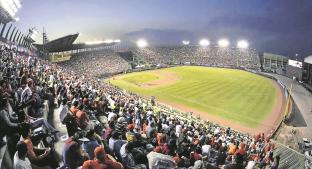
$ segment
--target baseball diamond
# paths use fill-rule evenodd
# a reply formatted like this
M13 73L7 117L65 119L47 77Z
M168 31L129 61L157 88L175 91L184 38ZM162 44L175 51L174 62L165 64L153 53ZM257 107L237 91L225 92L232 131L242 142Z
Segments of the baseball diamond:
M217 68L194 66L181 66L177 67L167 68L162 69L124 74L115 76L107 80L114 85L118 86L129 91L137 93L145 97L155 96L161 102L176 108L183 110L191 111L209 119L218 120L221 124L230 126L236 124L239 129L248 132L258 130L256 129L275 125L273 121L281 115L280 111L283 109L281 102L281 91L275 81L256 74L241 70L222 68ZM274 114L280 114L275 117Z

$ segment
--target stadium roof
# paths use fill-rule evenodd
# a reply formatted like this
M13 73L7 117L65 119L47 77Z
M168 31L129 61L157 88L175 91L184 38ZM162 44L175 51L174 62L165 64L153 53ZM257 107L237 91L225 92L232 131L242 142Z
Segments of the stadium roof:
M39 50L43 50L43 47L45 51L50 53L55 52L61 52L79 49L90 48L95 48L105 46L110 46L116 44L115 42L109 43L105 43L93 44L91 45L82 43L76 44L74 44L75 40L78 38L79 34L80 33L76 33L76 34L69 35L50 41L43 45L41 44L35 44L35 45Z
M22 5L22 0L0 0L0 17L1 23L7 23L13 21L17 21L18 19L19 18L15 17L16 13L18 12Z
M2 6L0 6L0 18L2 22L6 23L14 20L13 19L13 18L9 16L5 10L4 10Z
M312 64L312 55L309 56L304 59L304 61L305 63Z
M35 44L35 45L39 50L43 50L43 49L48 52L59 52L71 50L72 46L73 46L73 42L78 38L79 34L79 33L75 34L69 35L50 41L43 45L44 44Z

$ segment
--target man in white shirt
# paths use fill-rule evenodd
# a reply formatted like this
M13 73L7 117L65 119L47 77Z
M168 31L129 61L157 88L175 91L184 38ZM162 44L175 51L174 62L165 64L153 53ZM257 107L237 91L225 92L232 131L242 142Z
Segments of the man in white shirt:
M182 130L182 125L178 124L176 126L176 135L178 138Z
M207 155L209 159L211 150L211 145L207 144L206 144L202 146L202 155L205 156Z
M33 57L29 56L27 61L27 65L28 67L32 66L32 58Z
M112 134L112 135L109 140L109 149L113 154L114 150L114 146L115 142L117 142L119 136L117 132L113 131Z
M19 141L17 144L17 150L14 156L14 158L13 165L14 169L32 169L31 164L29 160L26 156L27 152L27 148L26 144L22 141Z
M108 115L108 121L110 121L108 122L113 121L117 119L117 114L116 114L112 112L111 111Z
M29 101L29 99L30 99L32 95L32 91L31 88L33 84L33 83L32 79L28 78L30 79L27 79L27 85L23 90L21 94L21 100L19 100L23 103Z
M62 102L61 106L60 107L60 122L61 120L62 124L65 124L65 119L67 115L69 112L69 108L67 104L67 99L63 99Z

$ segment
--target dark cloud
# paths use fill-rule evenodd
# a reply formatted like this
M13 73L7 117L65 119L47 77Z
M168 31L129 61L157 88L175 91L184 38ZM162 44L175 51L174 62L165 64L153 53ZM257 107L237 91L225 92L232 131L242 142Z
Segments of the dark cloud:
M251 11L254 9L244 9L243 11L235 12L225 12L221 15L210 18L199 32L189 32L171 29L172 30L145 29L127 34L128 37L141 37L139 36L147 37L156 44L170 44L180 42L181 37L196 41L201 37L206 37L215 42L222 37L228 37L234 44L236 40L243 38L249 40L252 47L257 49L262 52L270 52L285 55L292 57L297 53L302 58L312 53L312 1L301 0L297 1L291 0L275 0L267 2L261 6L262 12L255 14Z
M224 34L229 37L234 38L241 37L239 36L245 37L253 43L253 47L261 51L275 52L275 53L287 55L291 57L295 55L295 53L299 53L302 58L312 53L312 1L301 1L279 0L277 1L273 1L267 4L267 8L263 9L265 12L260 15L253 15L244 13L234 14L232 15L228 13L222 16L216 17L206 24L208 34L217 35Z

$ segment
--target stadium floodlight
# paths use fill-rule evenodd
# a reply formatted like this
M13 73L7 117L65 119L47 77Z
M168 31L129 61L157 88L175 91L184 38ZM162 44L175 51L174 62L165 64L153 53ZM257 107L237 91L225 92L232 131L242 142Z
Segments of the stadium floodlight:
M148 46L148 42L147 44L146 40L142 39L140 39L137 41L137 45L139 48L143 48Z
M15 13L10 5L9 1L5 0L0 0L0 4L3 9L12 17L14 17Z
M112 39L108 39L104 41L102 42L104 43L113 43L113 40Z
M183 45L189 45L190 43L190 41L184 40L182 42Z
M113 42L117 43L122 42L118 39L115 40L111 39L106 39L108 40L100 41L93 41L85 42L86 45L94 45L106 43L106 44L115 43Z
M201 39L199 42L199 45L205 47L209 45L210 44L209 40L205 39Z
M85 42L86 45L94 45L98 44L105 43L105 41L88 41L90 42Z
M0 0L0 5L9 15L10 16L14 18L15 15L18 10L21 6L21 4L20 0Z
M243 49L249 48L248 47L249 45L247 41L243 40L239 40L237 43L237 47Z
M218 41L218 45L221 47L228 47L229 45L229 41L226 39L221 39Z

